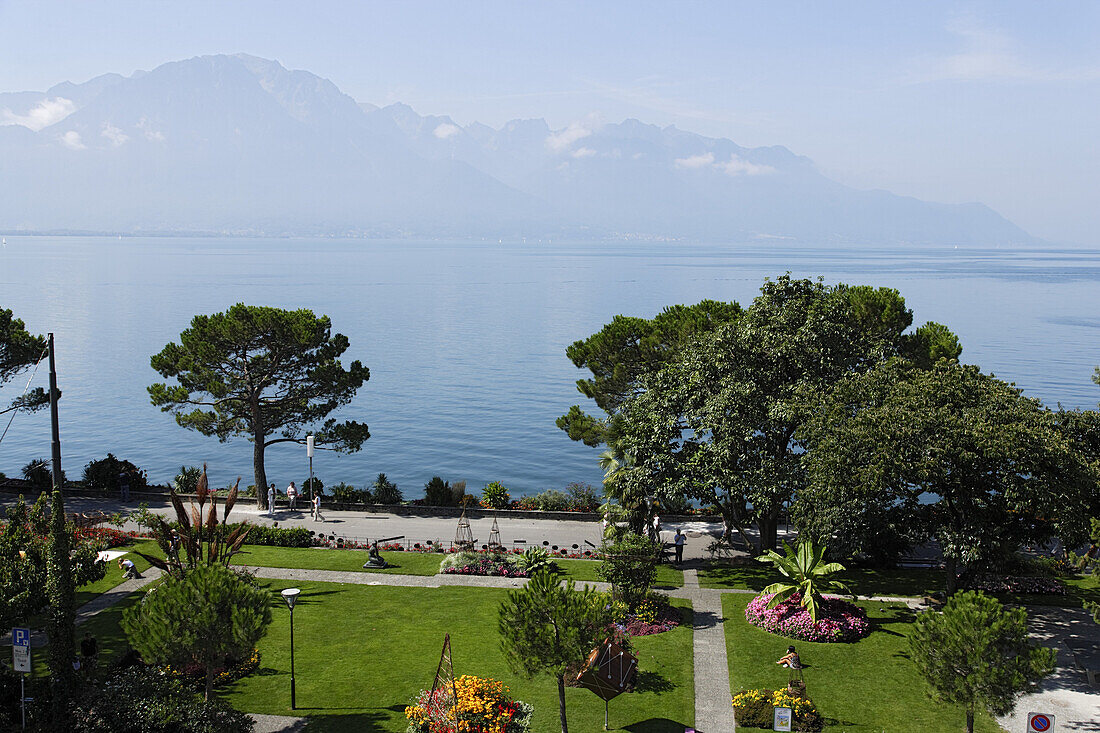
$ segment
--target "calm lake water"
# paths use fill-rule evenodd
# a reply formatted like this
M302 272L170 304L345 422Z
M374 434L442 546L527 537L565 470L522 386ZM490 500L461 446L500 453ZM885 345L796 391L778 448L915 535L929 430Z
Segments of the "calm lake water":
M936 319L960 334L964 359L1015 383L1050 405L1095 409L1100 391L1089 379L1100 358L1100 249L849 249L763 245L595 244L458 244L445 242L224 239L124 239L9 236L0 253L0 306L13 309L35 333L55 332L57 342L64 466L77 479L85 462L112 452L146 468L152 481L167 482L181 464L209 463L212 482L223 486L241 474L251 484L251 445L241 437L224 444L182 429L149 403L145 387L159 379L148 359L187 327L193 314L218 312L237 302L313 310L327 315L352 344L344 359L360 359L371 369L371 378L342 416L368 423L372 436L358 454L318 453L314 469L324 482L363 485L384 471L413 499L432 475L467 480L471 490L500 479L517 495L578 481L599 483L596 451L571 441L553 423L571 404L584 404L573 383L582 375L565 356L565 346L594 332L618 313L650 317L666 305L712 298L750 302L765 277L784 273L900 289L919 323ZM0 449L0 470L14 476L30 458L50 455L48 411L17 416ZM268 449L268 474L280 487L309 475L304 447L283 444ZM26 376L6 384L0 394L4 405L22 389ZM44 365L34 383L46 385Z

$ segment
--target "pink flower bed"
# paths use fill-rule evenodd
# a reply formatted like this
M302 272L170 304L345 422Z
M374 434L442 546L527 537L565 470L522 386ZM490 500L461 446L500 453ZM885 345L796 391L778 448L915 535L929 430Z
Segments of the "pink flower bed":
M870 634L870 626L864 610L842 599L825 599L821 605L816 623L812 620L808 611L800 605L801 595L796 593L787 600L770 609L766 608L773 594L760 594L749 603L745 612L746 620L770 633L801 640L817 642L854 642Z
M486 558L480 558L476 561L460 565L450 566L443 569L443 573L448 574L495 576L520 578L529 577L526 573L505 562L496 562Z
M612 624L612 626L630 636L644 636L667 632L680 624L681 618L679 612L671 608L665 608L655 622L648 622L629 614L625 622Z

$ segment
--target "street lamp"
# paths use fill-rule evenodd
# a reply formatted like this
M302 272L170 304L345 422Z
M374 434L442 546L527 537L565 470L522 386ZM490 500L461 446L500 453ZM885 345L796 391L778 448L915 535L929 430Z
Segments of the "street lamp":
M293 621L293 611L295 603L301 591L297 588L289 588L281 591L282 598L286 603L290 611L290 643L291 665L291 710L295 709L296 705L295 692L294 650Z
M315 440L314 435L311 434L306 437L307 456L309 460L309 477L310 499L312 501L314 497L314 492L313 463Z

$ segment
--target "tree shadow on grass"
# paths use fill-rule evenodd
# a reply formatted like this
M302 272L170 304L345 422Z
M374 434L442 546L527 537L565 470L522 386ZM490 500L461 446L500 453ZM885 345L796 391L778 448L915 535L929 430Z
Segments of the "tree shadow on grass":
M359 711L354 713L336 714L309 715L307 727L310 733L391 733L391 729L388 715L372 712ZM309 712L311 708L298 708L302 712Z
M899 637L905 637L906 635L887 627L888 624L911 623L915 620L916 613L908 607L880 607L876 612L873 608L869 609L868 620L872 633L879 633Z
M660 693L669 692L675 689L676 685L659 673L654 671L639 671L636 676L635 689L638 692L651 692Z
M685 723L663 718L651 718L646 720L631 724L624 727L620 730L630 731L630 733L682 733L688 727Z
M857 725L857 723L850 721L844 721L832 718L825 717L824 722L825 726L830 728L835 727L851 727Z

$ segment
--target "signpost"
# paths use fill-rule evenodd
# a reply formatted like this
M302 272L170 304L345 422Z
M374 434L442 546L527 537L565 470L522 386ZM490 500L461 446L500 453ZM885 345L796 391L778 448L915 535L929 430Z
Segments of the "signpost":
M773 714L773 731L784 731L788 732L792 730L792 724L793 716L791 708L781 707L775 707Z
M313 460L315 443L314 435L311 434L306 437L307 456L309 460L309 478L310 498L312 502L314 495L313 464Z
M1027 733L1051 733L1054 729L1055 718L1053 715L1033 712L1028 712L1028 722Z
M30 628L12 628L13 669L21 674L21 692L22 728L25 729L25 706L26 702L25 689L25 675L31 671L30 642Z

